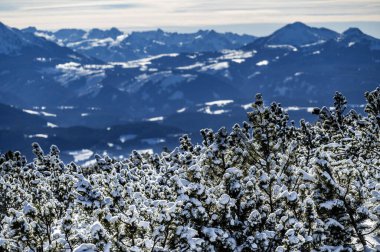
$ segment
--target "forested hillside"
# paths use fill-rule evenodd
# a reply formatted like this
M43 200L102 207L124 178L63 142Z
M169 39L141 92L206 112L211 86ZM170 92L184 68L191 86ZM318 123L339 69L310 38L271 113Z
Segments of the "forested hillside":
M2 155L0 161L0 251L73 251L77 252L106 251L356 251L380 251L380 88L366 94L365 116L353 111L347 111L347 102L344 96L337 92L333 100L333 106L313 110L320 119L314 125L301 120L299 128L290 120L285 110L276 102L266 106L261 95L257 95L248 115L248 120L229 129L222 128L217 132L207 129L200 131L204 141L200 144L193 144L188 136L181 137L179 146L173 150L156 154L141 154L134 152L126 160L118 160L105 156L96 156L96 163L89 166L79 166L74 163L64 164L59 157L59 149L54 145L46 155L37 143L33 144L34 160L29 164L20 152L9 152Z

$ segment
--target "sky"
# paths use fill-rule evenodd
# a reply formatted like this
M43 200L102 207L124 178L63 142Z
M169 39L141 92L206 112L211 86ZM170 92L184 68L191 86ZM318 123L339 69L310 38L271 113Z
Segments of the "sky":
M218 31L228 31L251 34L262 36L269 34L286 23L300 21L313 26L324 26L340 32L350 27L357 27L369 34L380 38L380 0L374 0L106 0L0 0L0 21L12 27L23 28L29 26L35 26L41 29L56 30L62 28L84 28L82 29L116 27L125 31L155 29L160 28L171 31L188 32L200 29L214 29Z

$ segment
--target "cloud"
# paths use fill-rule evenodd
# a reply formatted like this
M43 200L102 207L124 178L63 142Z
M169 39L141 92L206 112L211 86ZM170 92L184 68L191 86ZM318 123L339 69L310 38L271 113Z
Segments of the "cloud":
M69 3L67 0L67 3L55 4L51 4L51 3L32 6L25 6L21 8L21 10L26 11L32 11L36 12L41 11L67 11L71 9L75 9L79 8L83 11L95 9L126 9L138 7L143 5L136 3L124 3L120 1L96 1L92 2L82 1L78 1L74 3Z
M168 27L192 27L221 26L243 24L266 23L286 23L296 21L301 21L310 23L321 22L337 22L380 21L380 5L379 0L257 0L162 0L59 0L52 1L42 0L11 0L11 4L0 3L0 15L2 21L12 26L21 27L32 25L46 29L55 29L65 27L91 28L96 27L105 28L114 26L119 27L149 28Z
M14 11L18 9L18 5L17 5L10 3L1 3L0 1L0 12L7 11Z

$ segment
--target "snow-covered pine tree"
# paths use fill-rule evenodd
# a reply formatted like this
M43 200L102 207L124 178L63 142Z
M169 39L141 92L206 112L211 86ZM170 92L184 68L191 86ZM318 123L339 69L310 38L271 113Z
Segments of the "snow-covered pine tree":
M351 112L346 115L344 113L346 106L346 99L338 92L334 98L334 111L323 109L320 118L324 127L320 130L321 134L326 134L331 141L317 148L315 163L315 171L317 178L315 181L314 198L320 218L324 221L326 234L325 247L340 247L344 249L367 248L368 244L365 235L368 228L367 222L371 220L370 213L368 207L370 188L367 183L372 180L368 178L367 173L361 162L363 158L358 141L362 141L363 131L360 126L361 122L357 123L360 116L353 112Z
M277 102L265 107L262 97L258 95L246 123L234 125L231 132L224 128L217 131L202 129L203 143L194 145L188 136L181 137L179 148L152 155L133 152L128 159L118 160L105 156L96 156L95 165L81 166L74 163L64 164L59 158L59 149L53 145L46 156L38 144L32 144L36 158L29 164L19 152L8 152L0 157L0 239L0 251L18 252L23 251L107 252L122 251L347 251L380 251L380 227L380 137L379 133L380 89L366 93L366 115L346 110L347 102L342 94L337 93L334 98L334 109L323 108L316 110L320 120L315 123L300 122L299 129L289 120L285 110Z

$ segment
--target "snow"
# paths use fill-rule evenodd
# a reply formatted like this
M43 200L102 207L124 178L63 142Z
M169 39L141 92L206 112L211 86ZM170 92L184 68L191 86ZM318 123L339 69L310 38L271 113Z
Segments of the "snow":
M267 60L262 60L264 61L257 62L256 65L259 66L265 66L269 64L269 61Z
M303 108L295 106L291 106L286 108L285 107L285 111L298 111L302 109Z
M104 228L103 228L102 224L97 221L98 222L96 222L90 227L90 231L91 235L94 239L99 239L99 237L98 233L101 233L102 232Z
M217 61L222 60L230 60L234 62L239 64L245 62L245 60L254 56L254 55L258 52L254 50L252 51L232 50L222 50L223 56L216 58Z
M175 69L182 70L191 70L191 69L203 67L206 64L198 62L196 63L191 65L178 67Z
M218 115L230 112L230 110L225 110L221 109L212 111L210 107L206 107L206 108L198 110L198 111L202 112L202 111L207 114L216 115Z
M153 152L154 154L153 149L139 149L141 150L136 150L138 153L143 154L147 153L148 154L153 154Z
M166 43L161 41L153 40L152 42L159 45L165 45Z
M33 213L37 212L36 211L36 208L31 205L32 204L27 203L23 208L23 213L26 215Z
M43 111L40 112L35 110L26 109L22 109L23 112L34 115L41 115L47 117L57 117L57 115L52 113L50 113ZM43 109L44 109L44 107L40 108Z
M166 142L165 139L161 138L148 138L146 139L142 139L141 142L144 143L151 145L154 145Z
M177 113L182 113L186 111L186 107L183 108L179 109L178 108Z
M98 252L98 251L95 245L93 244L87 243L83 243L85 244L82 244L74 249L73 252Z
M229 63L227 62L219 62L217 63L205 66L201 68L201 71L206 71L211 70L218 71L229 68Z
M47 62L47 59L43 57L37 57L35 60L39 62Z
M300 170L300 172L302 175L303 180L305 181L309 181L314 182L315 180L315 178L310 174L303 170Z
M292 192L288 195L287 199L288 197L288 201L292 202L297 200L298 196L296 192Z
M91 159L93 160L89 160L85 162L80 166L84 167L89 167L95 165L97 163L96 159Z
M36 244L45 244L47 249L49 237L68 249L68 241L72 241L73 251L170 251L175 250L202 251L207 250L246 251L302 251L312 247L316 250L336 251L340 250L363 251L354 233L355 223L368 242L368 251L374 251L379 248L378 221L380 210L379 157L371 148L375 138L365 138L365 134L377 127L376 117L369 118L364 115L350 118L349 125L366 122L358 127L343 127L338 130L328 129L321 123L307 123L305 128L299 128L288 123L286 116L265 105L252 107L248 125L234 126L232 130L202 130L203 140L193 139L194 144L191 149L182 142L181 146L169 151L153 154L153 147L128 155L124 150L115 157L94 155L89 149L70 153L76 158L87 160L84 165L65 164L59 160L54 147L43 152L38 144L33 143L33 152L38 156L27 164L15 154L12 160L1 156L0 184L7 201L1 214L0 246L6 252L16 243L22 251L35 250ZM203 104L197 104L195 108L226 108L233 100L218 100ZM148 144L164 142L159 138L144 138ZM287 110L304 110L308 107L288 106ZM49 214L50 227L46 228L44 214ZM26 238L34 241L29 248L24 242ZM133 242L130 235L127 231L136 231ZM362 153L367 154L357 158L353 152ZM57 207L62 211L60 215L54 214ZM107 139L101 146L112 141ZM63 198L66 204L61 204Z
M57 115L55 114L42 111L40 112L43 116L50 117L57 117Z
M216 241L217 237L218 237L216 233L216 229L215 228L211 228L203 227L202 229L202 233L204 233L210 240L211 241Z
M143 228L144 229L148 229L150 225L150 223L146 221L140 221L138 225L138 226Z
M22 109L23 112L34 115L39 115L41 114L37 111L26 109Z
M47 122L47 127L52 128L56 128L59 126L50 122Z
M88 149L81 149L83 150L73 151L68 152L69 155L73 156L75 162L78 162L88 160L94 154L93 151L92 151Z
M343 204L342 201L338 200L330 200L328 201L327 201L323 203L320 204L320 206L328 210L332 210L333 207L337 205L341 205Z
M214 101L206 102L205 105L209 106L213 106L215 105L219 107L222 107L229 104L234 102L234 100L216 100Z
M251 109L252 107L252 103L247 103L249 104L244 104L240 106L245 110Z
M295 52L299 50L294 46L290 45L268 45L265 47L273 49L281 48L279 49L287 49Z
M43 32L40 32L38 31L34 33L35 36L36 34L36 36L45 38L47 40L52 41L56 41L56 39L54 35L50 35Z
M330 218L328 218L328 219L325 223L325 224L327 228L338 227L342 230L344 230L344 226L334 219Z
M48 137L48 135L46 134L33 134L35 135L30 135L27 137L32 138L43 138L47 139Z
M244 60L246 59L232 59L233 62L240 64L246 61Z
M227 205L229 203L230 199L230 198L227 194L223 194L219 199L219 203L223 205Z
M164 117L162 116L158 116L160 117L154 117L146 119L146 121L154 122L159 121L163 121L164 119Z
M147 66L150 65L153 60L156 60L165 57L176 57L180 54L176 53L172 53L168 54L162 54L154 56L141 59L137 60L134 60L126 62L112 62L109 64L113 65L117 65L122 67L123 68L142 68L142 70L147 70Z
M126 143L124 142L135 139L137 136L136 134L128 134L124 135L122 135L119 137L119 141L122 143Z
M96 47L106 47L117 46L119 43L120 42L111 38L105 38L103 39L89 39L81 41L68 43L67 44L66 46L72 48L77 48L83 50L89 50Z
M312 43L302 45L299 47L304 47L302 48L306 47L310 47L318 45L323 44L327 41L325 40L319 40L319 41Z
M59 82L60 82L62 86L68 86L72 82L79 79L84 77L88 78L87 83L91 83L95 82L94 84L105 78L105 70L115 67L112 65L82 65L76 62L66 62L68 63L59 64L55 66L56 72L60 74L54 78Z
M226 110L222 109L214 110L211 109L212 106L221 107L223 107L234 102L233 100L215 100L217 101L213 101L207 102L205 104L206 106L197 110L199 112L203 112L207 114L218 115L230 112L230 110Z

